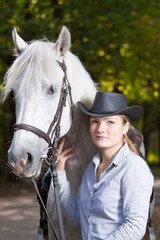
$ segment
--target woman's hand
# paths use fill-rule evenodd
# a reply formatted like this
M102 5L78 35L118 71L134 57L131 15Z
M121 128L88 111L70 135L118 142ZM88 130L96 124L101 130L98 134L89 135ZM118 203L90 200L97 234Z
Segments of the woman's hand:
M59 159L56 165L56 170L59 171L63 171L65 168L65 164L68 159L72 157L77 153L74 152L70 153L75 147L75 145L71 146L71 147L64 150L63 149L65 141L65 138L63 137L61 142L60 143L58 147Z

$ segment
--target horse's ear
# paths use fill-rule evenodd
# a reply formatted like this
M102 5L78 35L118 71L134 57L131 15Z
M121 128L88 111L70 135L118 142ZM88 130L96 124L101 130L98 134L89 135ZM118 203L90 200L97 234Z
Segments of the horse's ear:
M60 33L57 41L55 45L55 47L57 51L60 56L64 56L66 52L70 49L71 45L71 36L69 30L64 26L63 26Z
M28 45L18 34L15 27L14 27L12 31L12 37L15 47L15 52L18 54L20 54Z

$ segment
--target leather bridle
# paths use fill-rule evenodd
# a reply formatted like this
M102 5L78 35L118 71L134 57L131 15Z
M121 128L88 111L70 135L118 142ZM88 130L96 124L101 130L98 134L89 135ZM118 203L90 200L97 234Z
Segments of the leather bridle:
M71 87L67 77L66 70L67 70L66 66L64 62L62 63L57 60L57 62L63 71L64 75L61 87L61 91L59 100L56 112L54 117L48 129L47 133L33 126L24 123L16 124L13 126L13 130L16 131L21 129L24 130L31 132L44 139L48 144L48 152L42 159L46 160L47 163L50 165L51 171L51 180L53 181L54 187L55 199L59 224L61 239L65 240L65 236L64 231L63 222L60 204L59 198L59 194L58 179L56 169L56 162L58 162L54 160L54 151L58 152L57 147L60 136L61 126L60 126L63 110L66 105L67 94L68 95L69 93L70 105L71 103L72 116L73 118L73 110L74 106L72 97L71 92ZM55 237L57 240L59 239L57 234L55 230L50 217L48 213L44 203L41 197L34 178L30 179L34 185L36 191L42 206L46 214L51 227ZM47 160L49 159L51 159L51 165ZM41 236L43 236L43 233L41 233ZM42 230L41 228L38 229ZM53 138L54 135L54 140Z
M57 145L60 135L60 125L63 109L66 105L66 98L69 93L70 102L72 111L73 111L74 106L72 97L71 92L71 87L67 77L66 70L67 69L65 64L63 60L63 63L62 63L57 60L58 63L64 73L64 77L62 83L60 97L57 109L54 117L48 129L47 133L35 127L24 123L16 124L13 126L13 130L16 131L21 129L24 130L29 131L35 134L41 138L42 138L48 143L49 147L53 146L56 150L57 147ZM55 132L54 140L52 143L52 139Z

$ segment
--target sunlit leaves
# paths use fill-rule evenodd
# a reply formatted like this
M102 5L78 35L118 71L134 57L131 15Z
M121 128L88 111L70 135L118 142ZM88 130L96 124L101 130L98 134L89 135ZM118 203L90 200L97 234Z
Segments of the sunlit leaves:
M18 30L26 40L46 36L47 38L55 40L62 24L64 24L70 29L72 36L72 49L80 58L87 67L95 81L101 82L110 81L110 84L102 84L104 90L108 90L117 88L118 91L123 92L125 91L128 96L136 99L140 93L142 97L142 101L147 99L151 101L158 96L154 83L160 80L157 73L159 67L160 59L160 39L159 41L160 26L159 15L160 5L156 0L146 3L142 0L132 2L128 0L113 1L93 1L89 0L85 1L57 0L54 3L50 0L43 1L33 0L29 1L25 0L15 0L14 3L10 1L3 3L4 7L3 12L0 17L6 20L4 27L8 24L7 28L8 34L11 30L12 26L16 26ZM9 40L8 47L8 54L11 43L11 35L8 35ZM128 88L135 89L131 92ZM123 79L123 83L119 82Z

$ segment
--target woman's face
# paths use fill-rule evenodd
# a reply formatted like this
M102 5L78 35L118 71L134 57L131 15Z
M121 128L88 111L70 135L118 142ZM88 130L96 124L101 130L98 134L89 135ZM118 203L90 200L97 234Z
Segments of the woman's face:
M126 134L129 128L129 122L126 122L124 125L124 121L120 115L113 115L115 116L103 117L91 117L90 120L90 132L92 140L95 145L101 149L111 148L122 145L123 143L123 135Z

